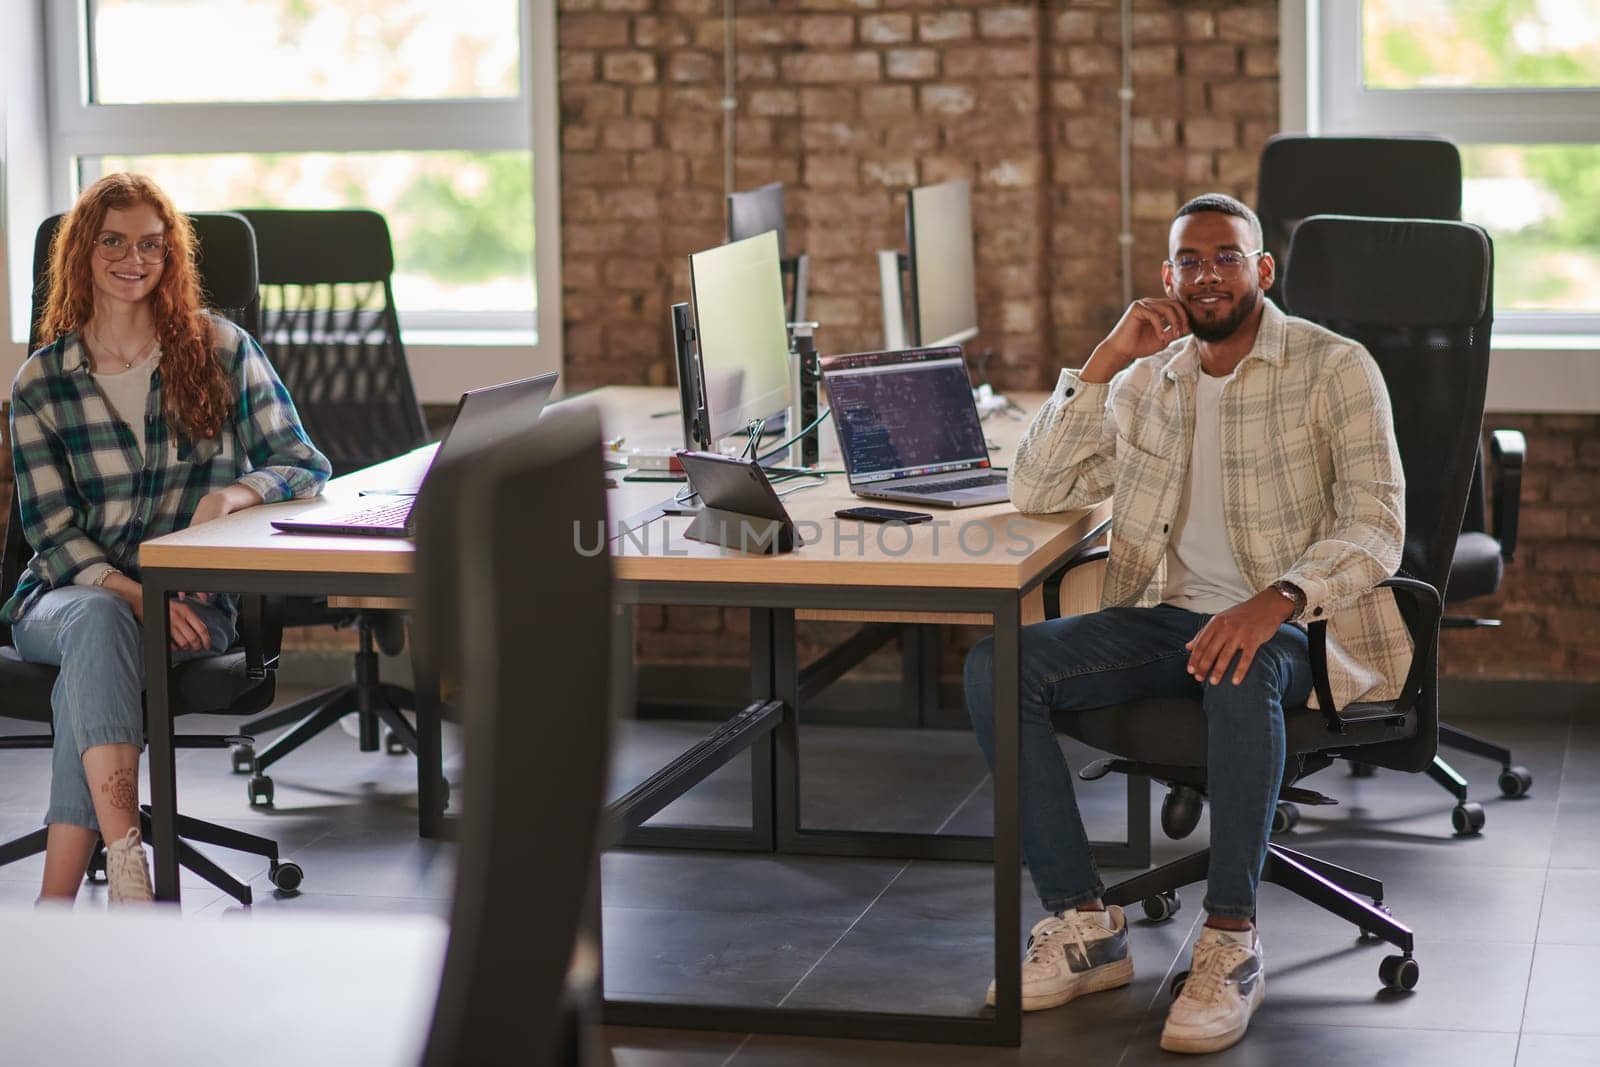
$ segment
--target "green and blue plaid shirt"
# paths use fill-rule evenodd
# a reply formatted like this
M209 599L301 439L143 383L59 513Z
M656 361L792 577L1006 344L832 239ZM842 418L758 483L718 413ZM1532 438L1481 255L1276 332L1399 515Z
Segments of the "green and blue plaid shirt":
M77 573L104 561L137 580L139 544L187 526L203 495L233 484L249 486L267 502L316 496L329 476L331 465L306 436L290 396L255 339L229 321L213 317L215 346L237 397L233 416L215 439L192 442L173 430L163 415L160 365L155 366L145 413L145 446L142 455L133 431L115 413L97 385L80 339L71 333L31 355L13 382L10 420L15 481L24 535L35 552L13 595L0 610L0 622L15 622L44 591L70 584Z

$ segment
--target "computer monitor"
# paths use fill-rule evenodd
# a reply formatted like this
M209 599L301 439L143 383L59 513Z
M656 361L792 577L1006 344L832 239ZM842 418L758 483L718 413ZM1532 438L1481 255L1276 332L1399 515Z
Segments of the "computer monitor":
M928 347L957 344L974 338L978 331L975 285L974 247L969 182L963 179L910 190L905 217L909 248L909 346Z
M786 253L786 233L783 183L774 182L751 190L730 193L727 198L727 237L729 241L743 240L771 230L776 230L780 260Z
M789 345L777 234L770 231L689 256L697 355L699 391L707 420L707 437L713 442L745 429L751 421L786 413L794 400L790 370Z

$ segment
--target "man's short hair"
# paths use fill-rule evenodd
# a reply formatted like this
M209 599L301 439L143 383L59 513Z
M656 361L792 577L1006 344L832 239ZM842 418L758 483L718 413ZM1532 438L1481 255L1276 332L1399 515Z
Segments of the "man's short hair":
M1180 207L1173 220L1203 212L1215 212L1247 220L1256 249L1264 245L1262 226L1255 212L1242 202L1228 195L1219 193L1209 193L1195 197Z

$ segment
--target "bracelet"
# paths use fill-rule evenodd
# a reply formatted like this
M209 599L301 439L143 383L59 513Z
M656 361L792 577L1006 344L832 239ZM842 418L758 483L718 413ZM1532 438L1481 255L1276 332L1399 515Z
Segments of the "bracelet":
M108 566L95 580L91 586L95 588L102 588L113 574L119 573L115 568Z

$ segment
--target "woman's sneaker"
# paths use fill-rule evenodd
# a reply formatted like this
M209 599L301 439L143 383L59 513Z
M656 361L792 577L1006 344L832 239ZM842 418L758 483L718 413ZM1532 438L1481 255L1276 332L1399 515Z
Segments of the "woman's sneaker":
M116 906L132 903L148 903L153 901L153 890L146 856L138 829L132 827L122 839L108 844L106 848L106 866L109 905Z
M1032 929L1022 967L1022 1007L1024 1011L1042 1010L1065 1004L1083 994L1112 989L1129 984L1134 979L1125 919L1121 907L1111 906L1102 911L1071 910L1040 920ZM996 1001L995 983L990 983L986 1002L993 1006Z
M1264 997L1264 957L1256 930L1234 932L1205 927L1196 943L1191 968L1181 992L1170 1007L1160 1042L1162 1050L1184 1053L1210 1053L1230 1047L1245 1035L1252 1015Z

